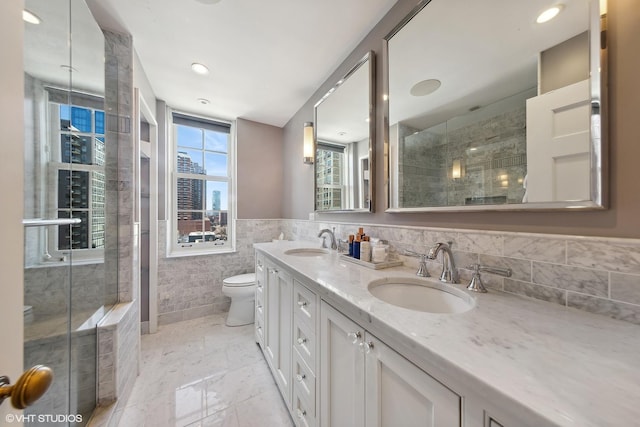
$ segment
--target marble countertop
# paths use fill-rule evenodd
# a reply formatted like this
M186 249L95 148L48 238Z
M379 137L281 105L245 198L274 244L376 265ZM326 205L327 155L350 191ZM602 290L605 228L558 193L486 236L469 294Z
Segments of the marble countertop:
M359 321L389 337L428 362L431 374L445 383L459 384L488 400L504 402L503 407L513 403L545 420L545 425L585 427L630 426L640 421L640 328L636 325L565 307L495 291L480 295L467 291L463 285L453 285L475 299L475 307L468 312L456 314L431 314L400 308L379 300L369 293L366 286L373 280L390 277L416 277L413 269L403 267L375 270L344 261L335 251L318 257L302 257L284 254L287 249L316 245L308 242L255 243L254 247L318 285L319 294L360 314Z

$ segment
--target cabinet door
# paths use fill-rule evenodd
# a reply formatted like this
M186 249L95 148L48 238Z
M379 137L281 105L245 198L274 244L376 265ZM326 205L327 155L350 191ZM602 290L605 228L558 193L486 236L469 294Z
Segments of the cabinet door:
M275 266L268 266L267 290L266 295L268 308L266 314L265 355L274 375L276 381L289 408L291 408L292 336L292 291L293 287L291 275Z
M360 427L364 426L364 355L358 347L365 332L360 327L324 302L321 302L320 351L321 366L320 371L320 426L325 427L337 427L341 426Z
M390 427L394 426L413 427L450 427L461 426L461 401L460 397L416 366L374 337L367 333L364 340L366 373L366 393L365 414L367 427Z

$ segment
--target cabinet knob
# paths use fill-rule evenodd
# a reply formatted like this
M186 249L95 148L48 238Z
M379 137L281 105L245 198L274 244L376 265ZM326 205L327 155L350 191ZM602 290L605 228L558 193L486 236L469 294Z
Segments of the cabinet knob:
M298 374L297 376L296 374L296 379L298 382L302 382L306 377L306 375L304 374Z
M351 332L347 333L347 337L351 339L353 344L359 343L358 342L361 337L361 333L358 331L354 332Z
M305 338L298 338L297 341L298 344L301 345L302 345L307 342L307 339Z
M303 410L297 409L297 415L299 419L303 419L306 415L306 410Z
M305 301L298 301L297 303L299 307L303 308L304 307L308 305L309 304Z
M365 354L369 354L371 350L372 350L374 346L373 342L369 341L370 342L361 342L360 344L360 348Z

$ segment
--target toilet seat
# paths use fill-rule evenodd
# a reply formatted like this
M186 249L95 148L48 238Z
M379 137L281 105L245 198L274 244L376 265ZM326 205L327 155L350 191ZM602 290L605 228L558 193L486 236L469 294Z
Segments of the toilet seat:
M251 286L255 284L256 277L254 273L246 273L248 274L243 274L230 277L223 280L223 285L229 287L240 287Z

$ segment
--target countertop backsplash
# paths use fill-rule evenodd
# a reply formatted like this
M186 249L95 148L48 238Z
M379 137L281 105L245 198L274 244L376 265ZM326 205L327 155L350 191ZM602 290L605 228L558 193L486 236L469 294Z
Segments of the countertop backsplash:
M511 268L513 276L506 278L484 272L482 276L485 285L490 291L502 291L599 314L640 325L640 239L630 239L469 230L335 222L298 220L279 220L286 239L317 241L317 234L322 228L335 229L336 238L345 239L363 226L367 235L387 240L390 246L391 256L403 260L405 265L418 267L418 259L405 254L407 250L425 254L436 242L450 242L462 284L468 283L472 273L467 267L475 263L489 266ZM441 270L441 260L427 262L430 275L438 277Z

